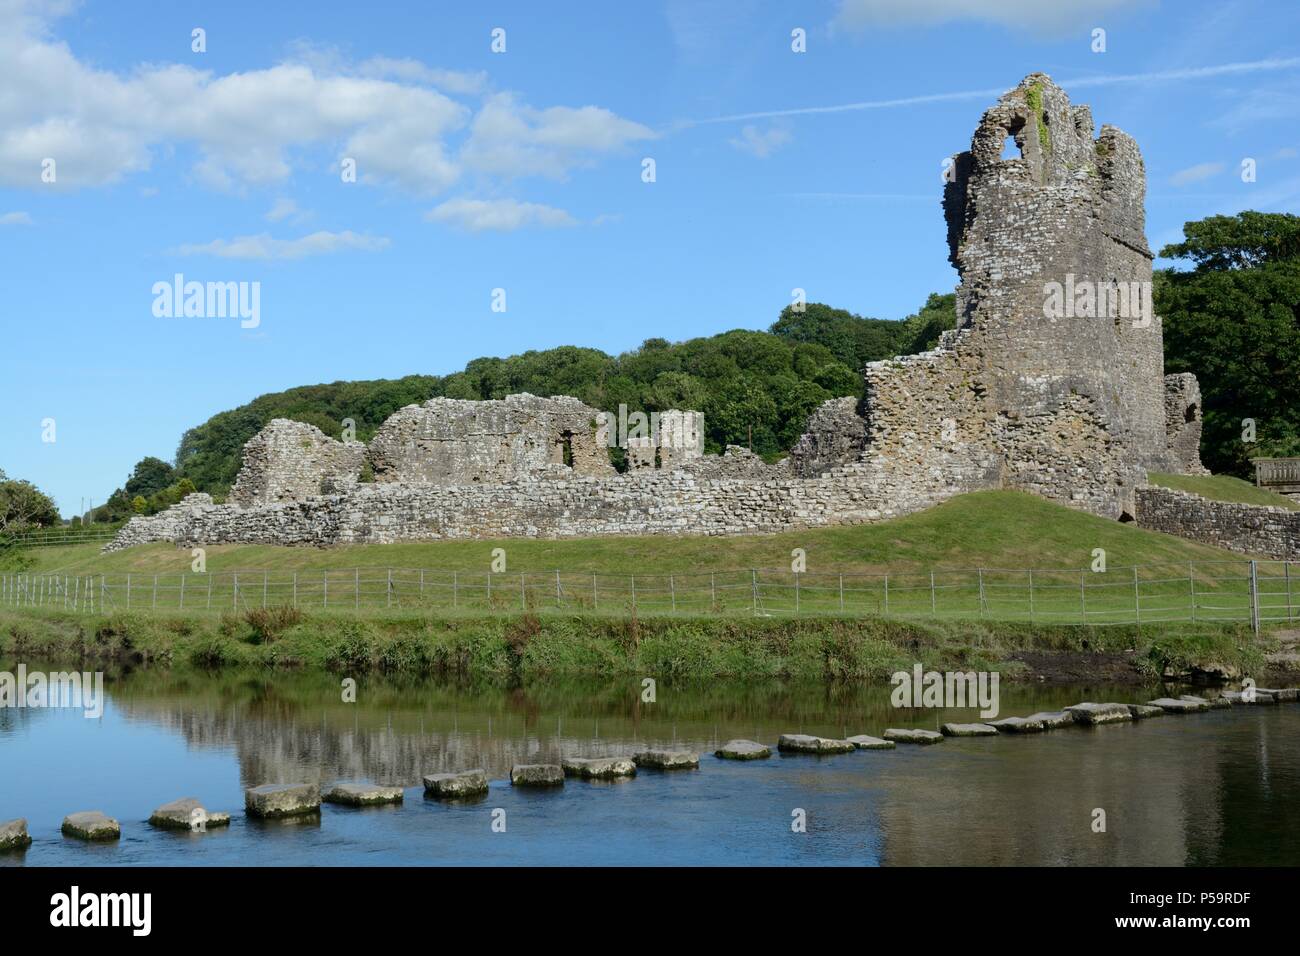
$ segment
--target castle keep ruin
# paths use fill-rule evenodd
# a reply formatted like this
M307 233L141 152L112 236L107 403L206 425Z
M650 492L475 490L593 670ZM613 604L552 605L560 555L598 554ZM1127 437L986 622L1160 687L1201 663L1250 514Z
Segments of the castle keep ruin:
M1144 170L1138 146L1126 133L1105 125L1095 140L1092 117L1043 74L1032 74L985 112L968 151L955 156L943 198L951 261L958 270L957 325L931 351L872 363L864 369L864 397L834 399L815 410L789 458L773 466L735 446L720 456L702 454L703 418L697 410L662 411L658 436L627 441L628 472L616 473L606 449L607 418L574 398L521 395L483 402L438 398L398 410L367 444L335 442L310 426L276 419L249 442L229 505L196 494L160 515L133 519L107 549L156 539L189 543L230 541L320 545L479 536L568 536L667 533L730 534L881 520L930 506L956 494L987 488L1018 488L1097 515L1131 519L1148 469L1199 474L1200 397L1194 376L1163 374L1161 323L1150 309L1151 254L1144 235ZM1021 155L1003 159L1008 138ZM374 482L359 481L368 465Z

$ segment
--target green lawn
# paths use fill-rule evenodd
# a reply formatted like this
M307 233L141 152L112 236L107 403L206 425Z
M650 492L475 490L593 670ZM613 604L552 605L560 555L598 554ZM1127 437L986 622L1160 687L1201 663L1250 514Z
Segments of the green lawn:
M1148 476L1150 483L1164 488L1196 494L1211 500L1286 508L1290 510L1300 510L1300 502L1234 477L1222 475L1196 476L1169 474L1151 472Z

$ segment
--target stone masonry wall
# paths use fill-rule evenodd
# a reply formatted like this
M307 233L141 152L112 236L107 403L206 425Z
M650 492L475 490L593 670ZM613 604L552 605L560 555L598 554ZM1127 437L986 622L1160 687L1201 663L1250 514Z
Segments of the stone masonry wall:
M1215 501L1192 494L1154 486L1138 489L1136 522L1145 529L1167 533L1245 554L1265 556L1279 560L1294 560L1300 557L1300 512L1280 508Z
M1199 454L1199 448L1202 430L1202 401L1198 381L1191 373L1165 375L1165 410L1168 459L1161 470L1194 475L1210 473L1202 466Z
M436 398L400 409L378 429L368 447L376 482L443 485L510 482L558 465L572 470L573 474L596 476L614 474L606 448L597 442L595 418L598 412L573 397L542 398L524 393L493 402Z
M294 501L328 491L343 491L357 483L366 454L366 445L357 441L341 442L328 437L315 426L285 419L274 419L244 445L241 469L230 494L231 502L245 507Z

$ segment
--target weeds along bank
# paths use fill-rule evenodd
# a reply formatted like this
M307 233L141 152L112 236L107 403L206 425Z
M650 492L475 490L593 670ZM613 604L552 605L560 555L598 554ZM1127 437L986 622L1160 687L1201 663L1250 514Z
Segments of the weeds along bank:
M297 668L357 675L369 672L446 675L507 681L544 675L630 675L675 678L881 680L920 661L929 670L998 670L1008 679L1051 679L1056 664L1076 675L1080 666L1108 679L1149 680L1211 664L1248 674L1261 672L1270 638L1253 638L1247 625L1059 626L1015 622L866 619L721 619L713 617L608 617L555 613L485 616L433 616L415 613L330 614L278 607L221 616L132 613L89 615L46 610L0 611L0 660L46 660L66 664Z

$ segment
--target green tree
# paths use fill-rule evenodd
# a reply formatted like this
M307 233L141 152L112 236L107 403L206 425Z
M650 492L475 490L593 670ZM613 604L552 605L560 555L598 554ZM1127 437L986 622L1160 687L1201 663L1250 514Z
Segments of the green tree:
M61 519L53 500L28 481L20 480L8 480L0 470L0 535L14 535L40 527L49 527L59 523Z
M1166 372L1195 372L1201 385L1203 404L1202 458L1213 471L1247 477L1254 473L1250 458L1300 454L1300 283L1300 216L1249 211L1233 216L1217 216L1184 225L1185 240L1162 248L1161 257L1191 260L1191 270L1164 269L1155 275L1155 305L1163 320ZM1249 443L1247 420L1253 421L1257 440Z
M173 466L158 458L150 456L139 461L134 468L132 473L123 486L126 493L132 497L137 496L147 497L171 485L175 479Z

